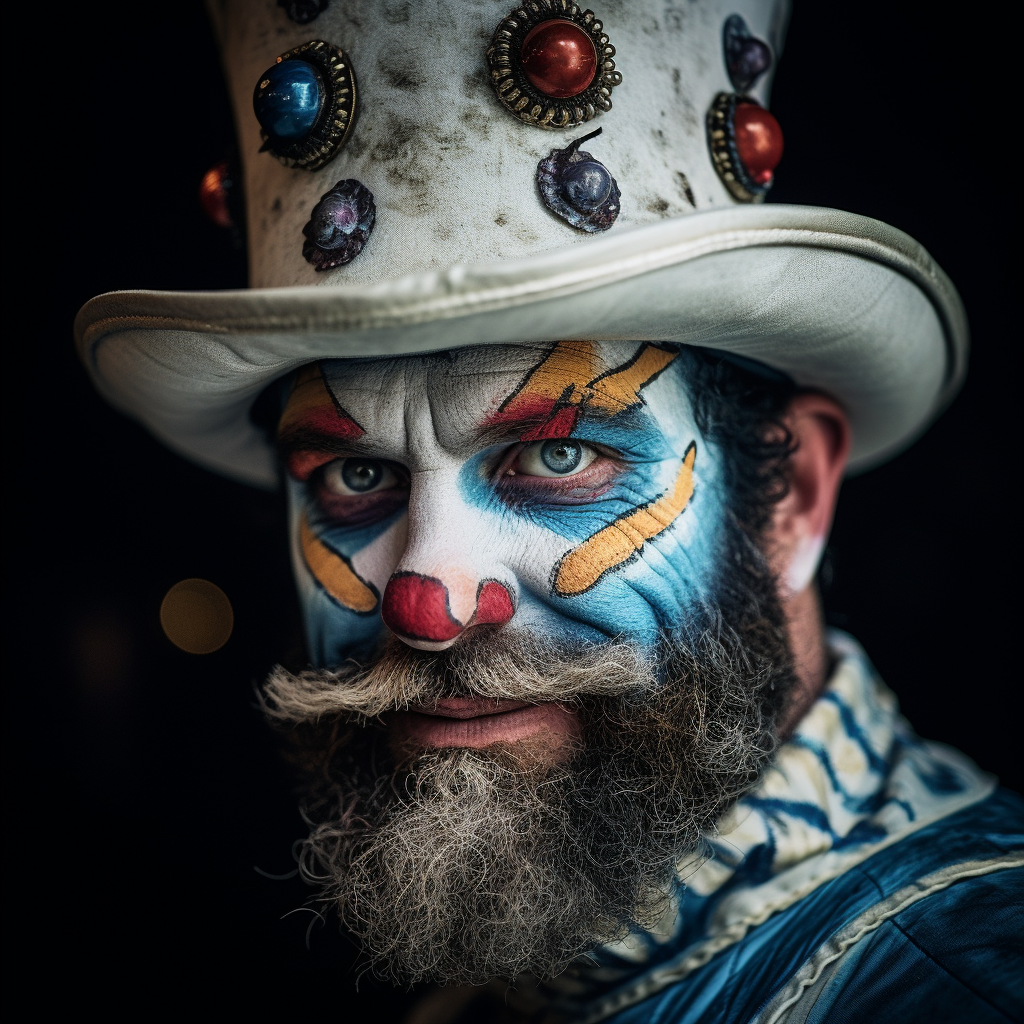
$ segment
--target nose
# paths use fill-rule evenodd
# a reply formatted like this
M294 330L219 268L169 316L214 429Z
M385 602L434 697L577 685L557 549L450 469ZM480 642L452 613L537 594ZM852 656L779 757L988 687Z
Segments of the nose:
M510 590L498 580L486 580L476 583L474 596L471 581L463 579L453 580L460 593L453 595L443 579L414 572L400 571L393 574L384 591L381 611L383 620L390 630L412 646L427 649L441 649L450 645L466 630L477 625L505 625L514 615L514 602Z

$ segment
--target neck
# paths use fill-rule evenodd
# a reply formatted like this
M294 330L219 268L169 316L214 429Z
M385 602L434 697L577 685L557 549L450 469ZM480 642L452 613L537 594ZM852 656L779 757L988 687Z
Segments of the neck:
M825 627L823 611L817 589L813 584L784 601L783 606L786 617L788 635L797 681L790 705L786 710L780 723L780 738L784 740L789 737L797 724L820 694L827 680L829 667L829 658L825 637Z

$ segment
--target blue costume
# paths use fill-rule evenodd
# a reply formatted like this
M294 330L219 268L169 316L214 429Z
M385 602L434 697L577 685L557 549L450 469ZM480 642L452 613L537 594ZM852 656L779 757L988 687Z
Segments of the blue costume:
M898 714L896 702L851 638L835 632L829 637L837 665L825 690L785 744L764 780L731 811L702 857L680 866L678 894L662 925L598 950L593 965L576 969L551 983L548 995L559 1016L584 1024L687 1024L929 1021L999 1022L1024 1020L1024 799L1000 788L957 751L919 739Z

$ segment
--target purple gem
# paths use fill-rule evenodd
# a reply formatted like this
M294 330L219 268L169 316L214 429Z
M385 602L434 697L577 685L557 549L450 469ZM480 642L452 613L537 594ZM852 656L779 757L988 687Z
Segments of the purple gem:
M589 153L578 148L581 144L601 134L601 128L573 142L567 148L554 150L537 165L537 182L543 200L548 209L574 227L590 233L608 230L616 220L620 210L620 192L614 178L607 168Z
M347 179L338 183L320 198L303 230L307 240L303 246L303 256L319 272L348 263L361 252L372 231L375 221L375 206L372 193L356 179Z
M772 60L771 50L767 43L753 36L745 21L741 16L734 14L725 20L723 31L723 44L725 63L730 80L735 90L740 93L746 93L771 66Z

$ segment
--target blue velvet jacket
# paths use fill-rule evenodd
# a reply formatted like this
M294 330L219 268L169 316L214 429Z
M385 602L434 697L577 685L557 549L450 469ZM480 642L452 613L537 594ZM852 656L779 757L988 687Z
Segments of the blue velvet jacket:
M545 994L552 1017L580 1024L687 1024L843 1022L1024 1022L1024 800L1002 789L955 750L920 740L898 714L896 702L852 638L835 632L830 639L838 664L827 688L780 753L761 785L736 806L700 858L681 865L675 901L660 926L599 950L592 962L553 981Z

